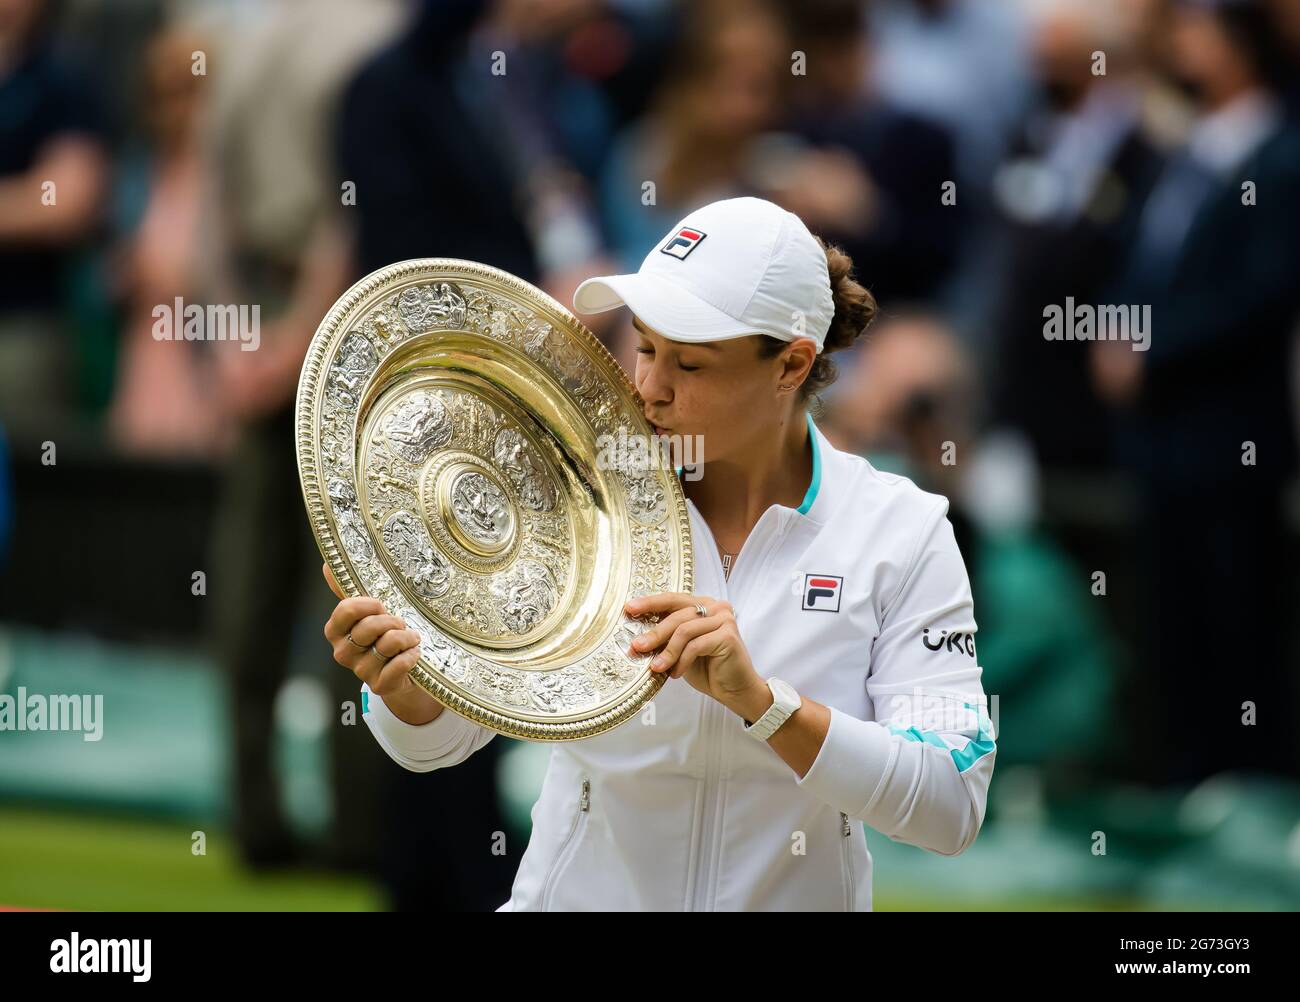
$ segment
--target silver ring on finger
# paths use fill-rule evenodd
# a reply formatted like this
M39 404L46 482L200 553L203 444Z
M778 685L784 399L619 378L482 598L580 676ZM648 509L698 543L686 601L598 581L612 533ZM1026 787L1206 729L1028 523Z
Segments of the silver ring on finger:
M392 656L387 656L378 651L376 646L370 645L369 651L386 663L392 659Z
M346 638L348 642L357 648L364 651L369 649L366 645L362 645L354 640L350 632L349 631Z
M708 615L708 612L703 604L696 604L694 607L697 615L703 617Z

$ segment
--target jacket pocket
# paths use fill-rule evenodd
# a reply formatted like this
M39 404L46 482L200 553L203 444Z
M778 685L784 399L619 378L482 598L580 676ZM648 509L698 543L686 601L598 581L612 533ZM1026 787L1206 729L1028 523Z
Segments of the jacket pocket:
M572 824L551 865L544 881L541 899L541 911L549 911L555 884L561 878L579 843L586 826L590 805L590 779L584 776L581 781L580 793L577 807Z
M853 864L853 857L852 826L846 813L840 811L841 857L842 875L844 883L844 893L845 911L852 912L855 907L855 884Z

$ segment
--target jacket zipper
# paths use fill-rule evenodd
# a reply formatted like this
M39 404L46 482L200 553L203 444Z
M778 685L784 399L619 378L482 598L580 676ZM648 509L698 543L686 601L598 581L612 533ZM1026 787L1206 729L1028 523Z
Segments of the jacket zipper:
M845 883L845 911L854 911L855 903L855 883L853 873L852 850L852 827L845 812L840 812L842 845L842 872Z
M706 699L701 714L701 732L706 754L700 833L699 842L692 848L693 864L691 870L695 875L694 886L690 890L689 910L699 911L708 909L710 904L709 884L712 876L713 844L717 838L718 819L715 801L717 794L722 746L720 721L716 728L711 722L715 715L728 712L719 705L715 708L714 700ZM724 593L721 597L730 601L729 573L735 571L741 557L755 540L752 534L745 542L730 569L723 574ZM719 569L723 569L716 543L711 530L701 517L709 536L710 551ZM716 729L719 733L718 739L713 736ZM769 521L779 521L779 517Z
M549 905L553 892L554 884L572 846L576 846L577 837L587 818L590 804L590 780L583 776L579 801L579 809L576 813L569 832L556 855L544 883L541 905L541 911L549 911Z

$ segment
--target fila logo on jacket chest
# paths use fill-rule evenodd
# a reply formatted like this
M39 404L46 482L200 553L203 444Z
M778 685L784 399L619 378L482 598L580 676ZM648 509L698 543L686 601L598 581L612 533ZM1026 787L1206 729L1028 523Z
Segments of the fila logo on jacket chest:
M821 611L837 613L840 611L840 603L843 581L843 576L815 573L805 573L803 580L801 608L806 611Z

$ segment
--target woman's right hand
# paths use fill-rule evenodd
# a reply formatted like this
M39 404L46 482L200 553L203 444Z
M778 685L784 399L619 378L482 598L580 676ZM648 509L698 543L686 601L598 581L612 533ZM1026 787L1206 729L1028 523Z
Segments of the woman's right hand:
M346 598L326 565L322 565L323 574L332 591L341 599L324 627L324 635L332 646L335 660L350 670L376 694L398 718L409 724L421 725L436 719L444 709L441 704L417 685L408 674L419 659L421 636L416 630L406 628L404 621L387 613L379 599L364 597Z

